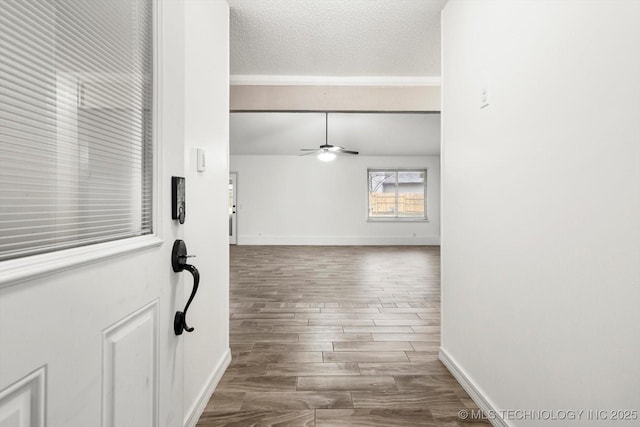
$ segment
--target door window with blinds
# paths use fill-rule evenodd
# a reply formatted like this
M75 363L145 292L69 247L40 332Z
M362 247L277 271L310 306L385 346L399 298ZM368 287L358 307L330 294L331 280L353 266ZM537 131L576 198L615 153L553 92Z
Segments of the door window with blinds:
M152 0L2 0L0 17L0 261L36 254L148 234L152 233L153 146L152 141L153 55Z

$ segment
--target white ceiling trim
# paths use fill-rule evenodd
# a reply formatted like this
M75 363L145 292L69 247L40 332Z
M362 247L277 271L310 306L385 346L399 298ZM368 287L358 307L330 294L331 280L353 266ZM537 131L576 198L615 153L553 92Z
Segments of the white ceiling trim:
M285 75L230 75L230 85L285 85L289 86L304 85L335 86L440 86L441 82L441 77L399 76L309 76L303 75L299 76Z

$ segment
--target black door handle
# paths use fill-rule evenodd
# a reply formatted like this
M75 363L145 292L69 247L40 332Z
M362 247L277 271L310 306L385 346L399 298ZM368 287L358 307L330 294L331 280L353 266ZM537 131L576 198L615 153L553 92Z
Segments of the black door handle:
M200 279L200 274L196 267L186 262L188 257L194 257L187 255L186 243L179 239L174 242L171 261L174 272L180 272L185 270L191 273L194 281L192 291L183 311L177 311L174 318L174 331L176 335L181 335L185 329L188 333L194 331L194 328L187 325L186 319L187 311L194 298L197 291Z

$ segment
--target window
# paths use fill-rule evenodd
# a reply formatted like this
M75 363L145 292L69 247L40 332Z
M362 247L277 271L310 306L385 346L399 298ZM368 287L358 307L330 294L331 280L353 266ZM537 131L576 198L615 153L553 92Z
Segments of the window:
M153 61L152 0L44 0L35 2L20 0L2 0L0 17L0 261L152 233L152 190L153 186L152 135Z
M426 169L414 170L392 169L368 169L368 219L373 220L426 220L426 179L427 173Z

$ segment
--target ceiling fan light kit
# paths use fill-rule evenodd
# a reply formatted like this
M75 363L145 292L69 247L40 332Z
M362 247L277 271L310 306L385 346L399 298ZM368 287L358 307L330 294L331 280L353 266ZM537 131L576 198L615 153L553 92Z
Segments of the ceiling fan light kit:
M321 145L318 149L301 149L299 150L307 152L299 155L303 156L311 154L318 154L318 159L325 162L329 162L334 160L337 156L337 154L353 155L357 155L360 153L356 151L347 150L341 147L328 144L328 112L325 112L325 144Z
M336 154L333 153L329 151L323 151L318 154L318 159L325 162L333 161L336 157Z

